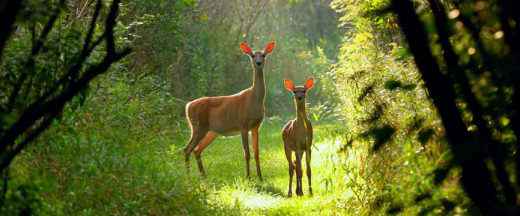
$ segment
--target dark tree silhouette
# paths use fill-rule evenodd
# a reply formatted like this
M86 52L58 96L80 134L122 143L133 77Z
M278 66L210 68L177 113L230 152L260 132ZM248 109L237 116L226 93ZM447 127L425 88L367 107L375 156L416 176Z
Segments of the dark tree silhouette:
M519 29L520 15L513 12L514 0L487 1L488 20L481 19L476 7L477 1L454 1L451 8L456 14L448 18L446 6L440 0L428 0L436 31L429 34L435 34L439 37L433 37L426 32L427 24L421 21L413 2L409 0L393 0L390 7L397 15L401 29L405 36L423 80L431 98L441 117L448 142L454 156L452 163L449 167L440 169L449 169L455 165L462 169L461 183L464 191L483 214L513 215L518 214L517 195L518 182L511 181L513 176L520 176L520 157L518 153L520 146L518 139L520 135L518 113L519 108L518 91L520 63ZM470 34L473 45L470 60L466 62L460 60L466 53L457 52L452 43L457 43L454 34ZM498 32L503 33L504 40L487 40L481 36L483 29L494 25L500 25ZM496 92L493 92L470 81L479 79L488 79ZM436 55L429 46L433 44L439 44L442 50L440 56ZM495 134L509 134L514 134L515 140L502 139ZM516 163L516 172L512 172L505 166ZM454 28L454 24L459 21L464 25L463 30ZM491 45L506 47L498 52L490 48ZM501 118L510 120L511 124L501 125L499 122ZM446 172L436 172L440 179L445 178ZM457 105L462 102L468 106L464 109ZM464 118L464 114L472 116L470 120ZM486 161L491 161L493 166L487 165ZM506 92L513 92L509 96Z

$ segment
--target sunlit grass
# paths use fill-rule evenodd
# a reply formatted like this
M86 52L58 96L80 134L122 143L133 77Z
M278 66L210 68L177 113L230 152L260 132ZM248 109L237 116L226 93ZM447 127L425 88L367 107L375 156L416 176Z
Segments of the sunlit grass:
M240 215L285 215L334 214L342 211L339 197L349 198L353 196L352 191L345 192L344 188L337 188L339 181L348 177L338 170L337 164L341 163L344 159L339 158L337 152L342 145L339 138L329 132L330 127L323 127L316 123L315 128L315 140L311 164L313 172L313 187L314 197L308 194L308 185L305 173L303 177L304 197L287 197L288 183L288 167L283 150L281 135L281 128L284 122L267 120L260 131L261 165L264 178L263 182L259 181L256 176L254 160L251 160L251 179L245 178L245 166L240 137L219 137L207 148L202 157L208 175L206 179L201 179L198 175L198 171L193 158L190 177L198 180L210 190L206 201L214 208L221 209L236 209ZM184 172L182 157L178 156L172 163ZM295 188L296 180L293 179L293 193L295 196ZM183 145L174 144L179 147Z

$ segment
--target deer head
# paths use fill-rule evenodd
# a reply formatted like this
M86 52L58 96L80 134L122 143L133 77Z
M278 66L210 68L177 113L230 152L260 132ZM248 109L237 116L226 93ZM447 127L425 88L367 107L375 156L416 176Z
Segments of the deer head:
M305 83L305 85L301 86L295 86L292 80L284 80L284 85L287 90L293 93L295 102L297 106L298 110L300 108L304 108L305 106L305 98L307 91L311 89L313 87L314 83L314 82L313 78L309 78Z
M266 56L272 52L275 46L275 45L274 41L268 43L262 51L257 51L253 52L252 50L247 43L248 42L242 42L240 45L242 52L250 57L252 64L255 69L262 69L265 63Z

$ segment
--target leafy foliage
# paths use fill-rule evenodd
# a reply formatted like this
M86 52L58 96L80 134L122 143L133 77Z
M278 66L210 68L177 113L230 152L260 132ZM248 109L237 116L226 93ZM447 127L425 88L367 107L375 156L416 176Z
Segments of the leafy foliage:
M443 131L435 111L428 99L428 95L422 83L421 78L402 42L402 37L397 26L395 17L386 12L391 1L369 1L365 2L346 0L336 0L331 4L338 12L342 13L341 24L350 28L346 33L345 40L340 49L338 63L333 66L342 106L342 111L347 123L346 131L353 140L348 142L350 147L344 150L345 157L355 157L366 162L362 169L366 169L357 179L353 179L353 186L358 188L361 199L359 206L373 205L368 214L380 213L391 214L402 212L409 214L417 214L433 205L430 210L444 211L439 197L445 196L445 191L457 191L453 195L459 206L468 205L465 197L457 187L451 186L439 189L433 183L433 176L429 174L438 163L444 164L450 156L440 157L451 154L445 149L445 143L441 138ZM415 194L422 194L422 191L430 191L430 196L421 199L421 205L413 202ZM344 167L351 167L354 165L346 163ZM455 183L458 179L454 177L450 180Z

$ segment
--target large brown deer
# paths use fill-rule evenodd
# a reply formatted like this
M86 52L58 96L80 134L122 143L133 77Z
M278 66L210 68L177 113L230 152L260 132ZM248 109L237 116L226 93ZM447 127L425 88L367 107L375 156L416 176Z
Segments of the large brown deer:
M296 193L299 197L303 195L302 182L302 168L301 161L304 153L305 153L306 165L306 172L308 180L309 190L310 195L312 195L311 176L311 168L310 164L311 160L311 150L313 135L313 129L311 123L307 117L305 103L306 92L313 87L314 83L313 79L311 78L306 81L305 86L295 86L292 80L284 80L284 85L287 90L293 93L296 110L296 118L290 121L283 127L282 134L286 158L289 165L289 183L288 196L292 197L292 183L294 171L296 171L297 178ZM294 151L296 159L293 163L292 159L292 155Z
M274 42L268 43L263 51L259 51L253 52L246 42L240 44L241 51L250 58L253 69L253 82L252 86L236 94L227 96L205 97L194 100L190 102L186 105L186 116L191 129L191 137L185 149L185 160L188 171L189 169L189 159L192 152L194 152L201 175L205 177L205 173L200 155L203 151L217 136L222 135L226 136L231 135L241 134L244 157L246 164L246 174L249 179L250 172L249 131L251 131L252 137L252 143L256 165L257 174L260 180L262 180L259 157L258 131L264 116L264 100L266 92L263 69L266 61L266 56L272 52L275 46Z

